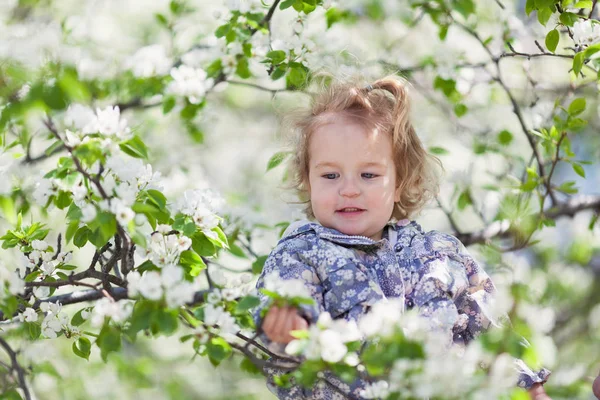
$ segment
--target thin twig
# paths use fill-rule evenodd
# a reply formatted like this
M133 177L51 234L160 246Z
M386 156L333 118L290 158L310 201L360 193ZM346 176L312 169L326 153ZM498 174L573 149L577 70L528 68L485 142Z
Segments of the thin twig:
M0 336L0 346L2 346L11 359L12 369L16 371L20 388L21 388L25 397L25 400L31 400L31 396L28 389L25 378L25 373L23 368L19 364L17 358L17 354L4 339Z

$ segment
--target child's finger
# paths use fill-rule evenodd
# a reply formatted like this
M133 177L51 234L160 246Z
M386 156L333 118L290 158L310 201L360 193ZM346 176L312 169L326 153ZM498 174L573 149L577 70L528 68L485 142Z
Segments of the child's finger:
M283 307L278 310L277 317L273 326L274 340L280 343L284 343L285 338L286 334L285 327L287 322L288 316L289 310L288 312L288 307Z
M275 307L270 308L265 317L262 324L262 329L269 339L274 340L273 334L276 326L276 322L280 311L279 307L273 306Z
M295 308L291 307L287 310L286 314L286 318L285 323L283 327L283 340L287 343L294 339L290 334L290 331L294 329L294 327L295 317L297 312Z
M308 329L308 323L304 318L299 315L296 314L296 316L294 319L294 323L293 330L304 330Z

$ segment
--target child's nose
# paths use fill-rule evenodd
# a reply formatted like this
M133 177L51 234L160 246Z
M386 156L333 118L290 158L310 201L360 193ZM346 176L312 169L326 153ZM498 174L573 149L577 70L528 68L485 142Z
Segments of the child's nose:
M350 179L348 179L343 182L341 187L340 188L339 193L341 196L348 197L355 197L359 195L360 193L360 189L354 180Z

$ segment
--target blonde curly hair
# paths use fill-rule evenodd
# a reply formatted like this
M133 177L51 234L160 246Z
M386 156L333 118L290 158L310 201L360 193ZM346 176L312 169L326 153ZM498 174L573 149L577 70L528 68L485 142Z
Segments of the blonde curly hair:
M399 220L415 216L439 191L440 174L438 168L443 171L440 160L427 152L409 120L409 110L410 106L406 81L396 76L389 76L366 85L363 78L355 78L345 81L333 81L329 76L322 80L321 87L315 92L310 93L310 102L308 107L299 107L286 113L283 118L282 126L285 134L288 138L290 152L292 156L288 165L288 176L292 178L290 188L296 190L302 204L306 204L305 212L310 219L314 219L310 198L309 175L309 144L312 134L321 126L331 121L331 116L349 119L370 131L376 130L391 135L396 176L396 187L401 191L400 200L396 203L391 217Z

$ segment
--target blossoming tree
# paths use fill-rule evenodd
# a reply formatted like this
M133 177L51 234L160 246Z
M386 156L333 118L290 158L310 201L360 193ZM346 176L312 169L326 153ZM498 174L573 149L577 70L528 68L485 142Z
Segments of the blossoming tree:
M70 345L72 358L93 359L97 354L109 365L142 337L180 339L191 356L206 357L215 367L233 358L244 371L260 376L270 367L289 370L277 383L286 386L291 378L307 386L332 384L324 373L331 370L344 381L364 376L373 382L360 397L400 399L527 398L525 392L514 387L513 356L533 367L551 366L558 377L547 386L554 399L588 395L600 361L587 337L600 338L600 267L597 244L600 197L584 178L598 179L591 161L599 155L596 106L600 42L597 1L531 0L514 5L505 1L439 0L400 2L381 0L333 2L325 0L226 0L224 4L180 0L145 2L130 0L105 4L10 0L0 10L0 92L2 251L0 259L1 389L6 399L56 398L40 392L37 376L62 374L51 362L39 363L27 353L38 343L48 346ZM190 189L199 175L193 166L210 158L211 145L227 139L213 119L246 108L241 126L262 126L255 117L282 99L301 97L322 67L349 74L360 71L376 78L393 72L407 77L415 88L415 123L430 151L441 157L452 174L431 214L446 217L446 228L476 251L499 286L497 311L509 315L513 325L495 328L475 341L462 355L440 353L439 337L425 331L416 315L400 313L394 301L376 306L359 325L332 320L326 313L280 355L260 343L249 312L259 304L253 284L274 241L291 220L265 210L236 209L235 195L223 201L211 191ZM310 302L295 285L271 278L264 289L277 305ZM274 191L274 183L259 175L259 204ZM285 152L276 152L267 163L267 170L282 171ZM174 165L182 167L187 185L174 186ZM357 398L336 384L340 398ZM207 173L208 184L230 189ZM164 179L153 163L169 171Z

